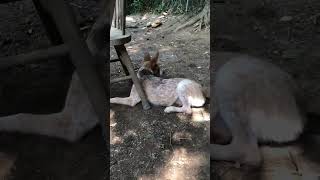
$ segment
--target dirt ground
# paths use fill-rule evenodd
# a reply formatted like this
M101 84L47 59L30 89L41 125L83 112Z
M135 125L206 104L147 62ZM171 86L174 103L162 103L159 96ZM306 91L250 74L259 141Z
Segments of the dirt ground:
M297 0L291 1L263 1L266 2L249 11L241 5L241 2L237 0L229 1L224 5L216 5L214 16L214 29L210 29L215 32L213 48L218 51L229 51L246 53L260 57L269 58L272 62L291 74L302 89L308 103L314 106L314 111L319 112L319 102L315 101L315 97L319 97L320 93L319 89L320 79L319 73L320 63L319 59L320 35L320 25L319 23L320 5L319 1L314 0L308 1ZM211 166L211 178L218 179L280 179L318 179L320 174L319 168L319 164L314 157L310 156L311 151L317 152L318 148L313 144L312 148L307 148L306 144L301 142L280 148L266 146L261 149L265 162L260 171L247 171L230 163L212 161ZM298 158L292 160L291 157Z
M111 105L111 170L111 179L195 179L209 179L209 156L207 147L209 140L208 132L209 128L209 104L206 104L204 111L206 118L186 116L180 113L176 114L167 114L163 113L164 107L152 107L152 109L144 111L140 103L135 107L131 107L120 105ZM209 85L209 49L210 38L208 30L196 33L189 29L176 33L171 31L167 32L168 28L174 25L176 19L183 21L183 17L177 17L169 16L162 19L163 25L157 28L145 28L146 24L153 21L159 16L147 14L143 16L137 15L128 17L128 29L132 34L132 41L126 47L136 69L139 67L143 60L143 55L144 51L149 51L152 57L157 49L160 53L159 59L160 67L164 70L166 78L175 77L182 77L192 79L200 83L206 87ZM124 97L129 95L131 88L130 80L118 83L111 84L111 97ZM112 78L125 75L120 64L121 63L113 63L110 68ZM112 48L111 58L116 58L116 54Z

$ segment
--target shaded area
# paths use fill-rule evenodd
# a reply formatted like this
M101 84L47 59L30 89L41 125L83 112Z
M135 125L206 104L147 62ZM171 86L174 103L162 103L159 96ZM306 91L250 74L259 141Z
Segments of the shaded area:
M71 144L57 139L42 136L26 135L24 134L0 133L0 151L8 154L12 154L17 157L14 165L14 169L11 170L10 179L16 180L23 179L32 179L36 180L51 179L62 179L60 180L78 179L82 180L94 178L95 179L104 179L106 175L106 169L108 161L107 162L105 147L102 139L100 129L95 129L86 136L79 142Z
M9 179L67 179L106 179L107 167L108 162L101 135L100 128L95 128L77 143L68 143L54 138L50 138L43 136L30 135L15 133L0 133L0 151L16 157L14 165L14 169L11 170ZM71 77L71 72L68 63L63 63L54 60L40 63L25 65L21 65L6 69L1 71L0 86L0 116L21 112L46 113L59 112L63 107L69 84ZM45 30L36 12L31 0L26 0L0 5L0 56L8 56L31 51L37 49L46 48L50 46ZM72 0L70 1L71 6L77 14L77 19L82 30L86 34L85 30L92 24L98 12L98 6L95 1Z

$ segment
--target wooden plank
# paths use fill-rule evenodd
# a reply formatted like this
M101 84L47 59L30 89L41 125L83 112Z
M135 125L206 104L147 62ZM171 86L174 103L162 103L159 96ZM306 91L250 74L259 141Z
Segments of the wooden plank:
M20 0L0 0L0 4L11 3L11 2L22 1Z
M56 57L64 57L68 55L69 48L68 47L66 44L61 44L63 45L55 46L51 47L47 49L37 50L33 51L29 53L16 55L16 56L5 57L1 57L0 60L0 69L8 68L8 67L21 64L35 63L40 61ZM58 60L62 60L64 59L60 59Z
M110 83L114 83L126 80L131 80L132 79L131 76L123 76L125 77L121 77L110 80Z
M114 28L112 26L110 33L110 45L113 46L118 45L122 45L127 43L131 41L131 34L122 35L122 31L120 29Z
M122 35L125 35L125 29L126 15L125 0L121 0L122 4L122 8L121 6L122 10L122 20L121 18L122 24Z
M33 3L36 9L42 23L44 27L49 40L50 40L51 45L58 46L56 45L60 45L64 43L62 38L53 19L52 18L44 8L41 4L39 0L32 0ZM58 65L58 67L62 69L63 72L66 72L66 76L69 76L70 78L68 81L71 82L71 78L74 71L75 69L71 61L69 56L63 56L62 55L61 60Z
M131 60L128 54L124 45L118 45L120 46L115 46L115 48L117 52L119 57L123 63L127 68L131 77L132 77L132 81L133 81L137 91L141 99L142 105L144 110L150 109L151 107L148 101L143 89L140 81L137 76L135 71L134 70Z
M121 60L119 59L114 59L110 60L110 62L117 62Z

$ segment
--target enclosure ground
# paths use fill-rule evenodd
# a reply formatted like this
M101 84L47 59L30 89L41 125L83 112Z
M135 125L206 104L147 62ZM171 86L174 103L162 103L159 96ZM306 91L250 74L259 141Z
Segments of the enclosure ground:
M195 109L199 116L187 116L180 113L168 114L164 113L164 107L153 107L149 110L143 110L140 103L135 107L131 107L120 105L111 105L111 179L174 179L178 180L191 179L209 179L209 161L208 146L209 138L208 134L209 128L209 104L207 103L203 110ZM160 53L159 60L160 66L164 71L167 78L179 77L192 79L202 84L203 86L208 87L209 83L209 45L210 41L209 36L209 31L205 31L194 33L192 28L175 33L172 31L165 31L171 26L175 26L174 21L179 17L167 16L162 18L163 25L156 28L146 28L147 22L152 22L160 16L158 15L147 14L143 16L137 15L128 17L128 27L133 27L128 29L132 34L133 41L126 45L130 56L134 64L135 69L139 68L143 60L143 53L148 50L152 56L158 49ZM129 95L131 88L130 80L118 83L111 84L111 97L124 97ZM115 78L124 75L120 63L115 63L111 65L111 78ZM112 58L116 58L116 54L112 47Z

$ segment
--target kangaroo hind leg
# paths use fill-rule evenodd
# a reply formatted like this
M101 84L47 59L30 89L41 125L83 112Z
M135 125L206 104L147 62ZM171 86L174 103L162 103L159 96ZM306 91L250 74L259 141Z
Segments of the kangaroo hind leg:
M212 160L232 161L237 162L248 165L256 166L260 166L261 162L261 156L259 151L257 139L251 130L248 124L242 123L238 116L236 118L234 113L225 113L221 116L228 128L231 132L232 136L232 140L230 144L226 145L210 144L210 155Z

